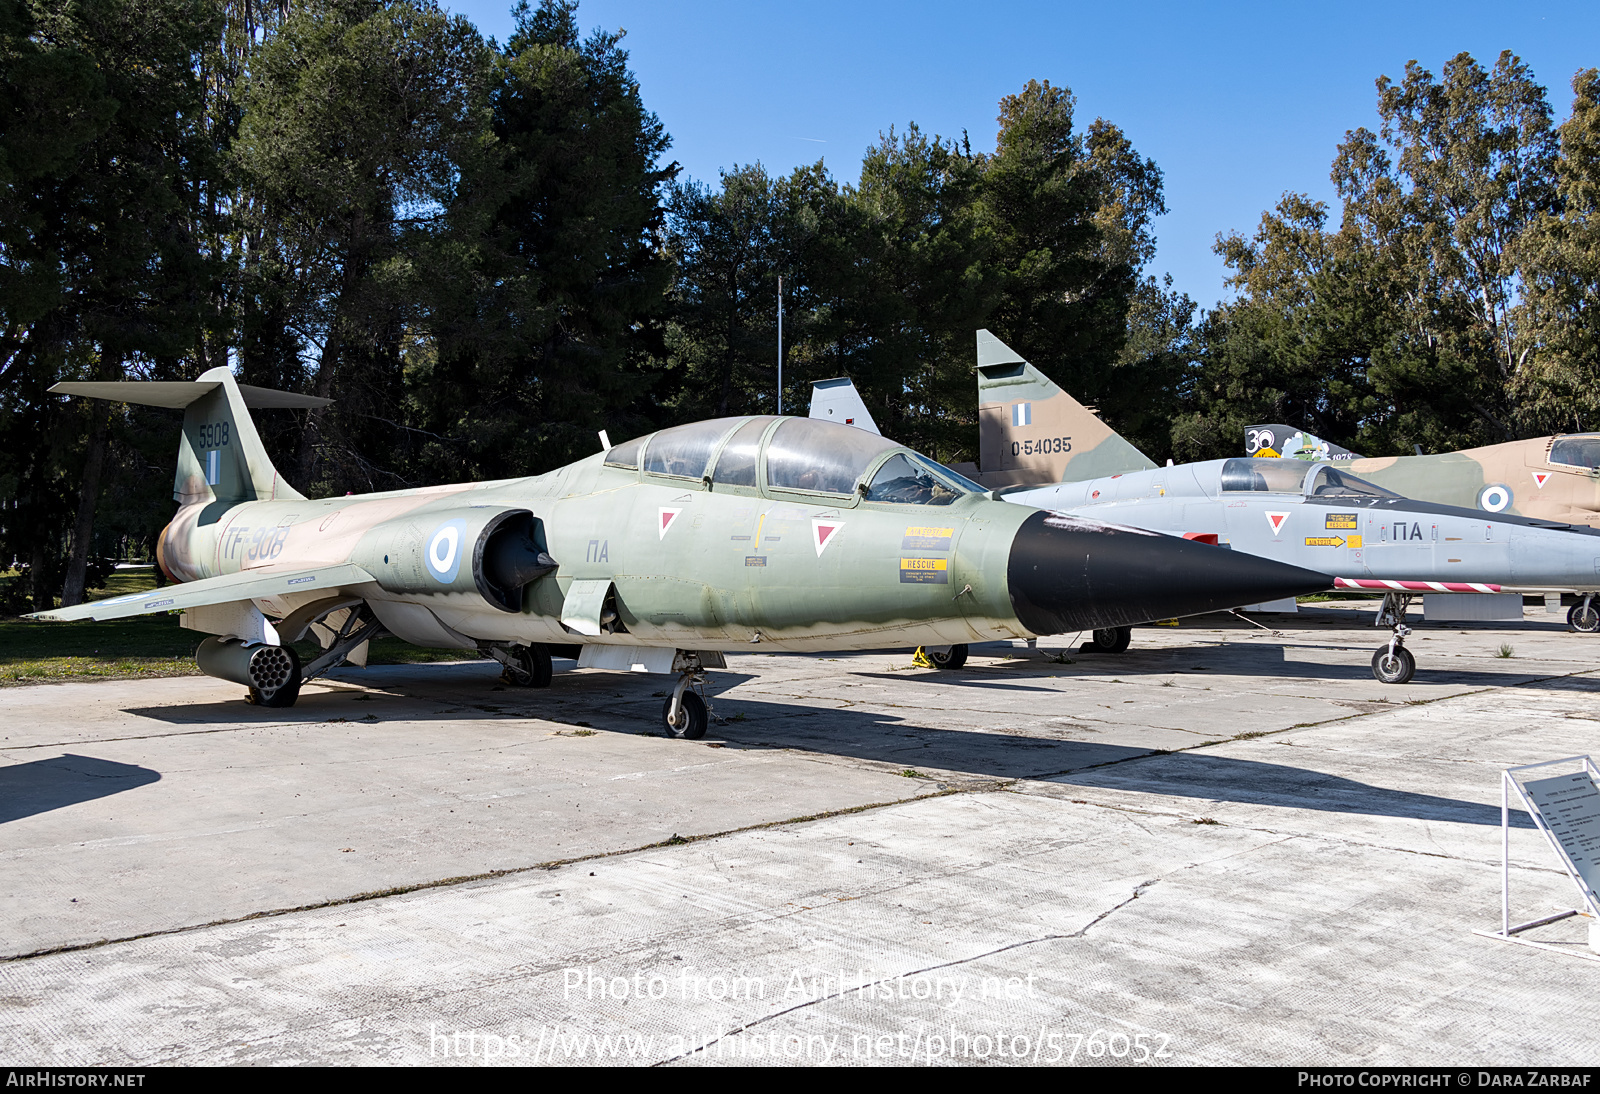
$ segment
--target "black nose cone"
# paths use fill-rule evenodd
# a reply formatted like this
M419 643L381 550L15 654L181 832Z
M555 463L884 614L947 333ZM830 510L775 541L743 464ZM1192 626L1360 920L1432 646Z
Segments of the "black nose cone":
M1034 634L1045 635L1126 625L1220 610L1317 591L1333 585L1327 575L1220 547L1056 513L1037 512L1019 528L1012 545L1008 567L1010 598L1018 620Z

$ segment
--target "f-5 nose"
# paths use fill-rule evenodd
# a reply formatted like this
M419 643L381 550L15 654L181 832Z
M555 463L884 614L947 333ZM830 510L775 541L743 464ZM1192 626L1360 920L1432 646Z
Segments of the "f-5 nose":
M1243 553L1138 529L1043 511L1028 518L1015 534L1008 564L1009 597L1018 620L1034 634L1046 635L1119 626L1215 611L1317 591L1332 586L1328 575Z

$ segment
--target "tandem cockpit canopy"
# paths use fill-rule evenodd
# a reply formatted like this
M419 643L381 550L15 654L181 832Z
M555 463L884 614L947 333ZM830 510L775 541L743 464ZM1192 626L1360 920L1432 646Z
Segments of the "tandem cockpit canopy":
M816 495L853 504L857 494L866 501L899 504L946 505L965 495L984 493L983 488L919 454L862 429L818 419L760 416L716 419L668 429L615 446L604 457L605 466L642 471L647 475L706 483L712 486L793 494Z
M1294 494L1323 497L1334 496L1395 498L1401 496L1344 471L1325 465L1310 465L1298 460L1259 458L1236 458L1224 461L1220 476L1220 490L1225 493L1248 492Z
M1600 469L1600 434L1577 434L1559 436L1553 440L1550 451L1549 463L1592 470Z

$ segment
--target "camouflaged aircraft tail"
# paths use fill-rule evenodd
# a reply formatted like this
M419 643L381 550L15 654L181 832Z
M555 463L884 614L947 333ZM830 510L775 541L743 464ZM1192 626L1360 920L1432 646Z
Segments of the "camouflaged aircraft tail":
M332 400L238 384L226 366L208 370L196 381L150 382L71 382L55 384L51 392L137 404L185 409L185 414L174 483L174 498L182 505L220 501L230 504L255 500L300 500L304 497L287 484L271 463L247 408L321 408Z
M991 488L1076 481L1153 468L1157 465L1098 418L1096 414L1061 389L988 330L977 331L977 367L979 394L980 461L977 467L959 466L955 469Z
M1245 455L1255 457L1277 457L1298 459L1310 462L1363 459L1360 455L1326 441L1308 431L1295 429L1285 424L1250 425L1245 431Z

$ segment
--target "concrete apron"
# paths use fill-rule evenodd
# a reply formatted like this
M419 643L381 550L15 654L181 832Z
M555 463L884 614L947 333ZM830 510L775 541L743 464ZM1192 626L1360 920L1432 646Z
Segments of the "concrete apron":
M1584 1064L1600 1049L1600 964L1473 937L1499 924L1499 768L1595 749L1596 639L1548 627L1508 632L1419 627L1417 682L1400 689L1377 684L1365 668L1377 635L1340 615L1302 616L1293 631L1142 627L1125 655L980 650L960 673L911 670L906 652L838 658L737 656L709 689L721 719L704 744L652 738L664 678L561 672L548 692L494 691L494 668L478 664L353 670L285 712L243 707L236 687L196 678L0 690L0 918L7 955L39 954L0 964L0 1044L22 1064L306 1062L1035 1062ZM1522 817L1513 833L1513 915L1526 920L1573 904L1576 894ZM1585 951L1585 919L1539 929L1538 938Z

